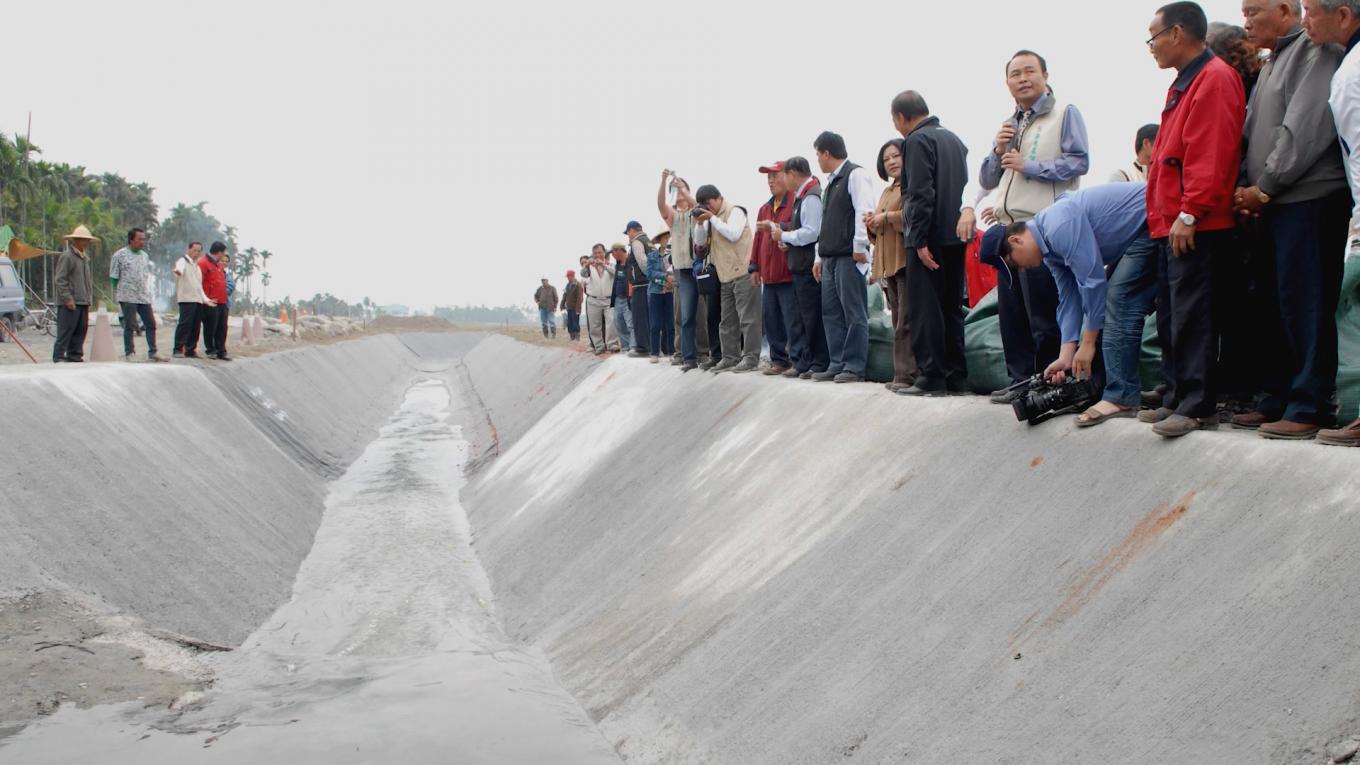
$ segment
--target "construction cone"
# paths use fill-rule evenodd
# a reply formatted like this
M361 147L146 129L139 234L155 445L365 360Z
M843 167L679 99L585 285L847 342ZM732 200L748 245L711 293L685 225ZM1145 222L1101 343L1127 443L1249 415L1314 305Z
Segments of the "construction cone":
M258 315L253 318L252 327L252 334L254 342L258 344L262 342L264 334L264 326L262 318Z
M288 313L286 309L281 307L279 321L284 324L288 324L289 320Z
M112 362L116 360L116 354L110 319L101 301L98 308L91 345L90 358L91 362Z
M240 339L243 345L252 345L252 335L249 317L243 316L241 317L240 332Z

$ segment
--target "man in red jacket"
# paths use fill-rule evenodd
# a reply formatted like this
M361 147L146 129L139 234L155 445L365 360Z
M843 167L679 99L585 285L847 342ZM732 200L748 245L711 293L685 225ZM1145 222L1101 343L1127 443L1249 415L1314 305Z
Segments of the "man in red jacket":
M1239 74L1206 48L1207 20L1201 6L1192 2L1175 2L1160 8L1149 27L1149 49L1159 67L1180 72L1168 94L1148 178L1147 195L1149 233L1160 249L1158 330L1163 351L1163 370L1169 389L1159 410L1144 412L1138 419L1153 424L1156 434L1172 439L1196 430L1217 428L1215 367L1219 336L1214 317L1214 267L1221 268L1234 224L1232 200L1240 164L1241 138L1245 115L1245 95Z
M225 345L228 316L228 299L225 272L220 261L226 254L226 245L221 242L213 242L208 253L199 259L198 266L203 276L202 283L204 295L216 305L205 307L202 313L202 334L207 356L223 361L230 361Z
M750 261L751 279L756 286L764 285L762 297L764 332L769 345L771 365L763 373L769 376L781 375L797 377L796 364L803 354L803 331L787 254L771 236L771 230L792 222L793 212L792 197L787 188L782 160L758 169L765 176L772 196L759 210Z

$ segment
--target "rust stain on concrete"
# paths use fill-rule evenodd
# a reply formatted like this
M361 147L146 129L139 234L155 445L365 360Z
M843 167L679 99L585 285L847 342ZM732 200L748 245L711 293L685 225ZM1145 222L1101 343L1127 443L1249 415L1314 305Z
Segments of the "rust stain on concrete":
M1052 632L1075 616L1099 594L1118 573L1128 568L1150 551L1166 532L1186 515L1198 491L1192 491L1172 505L1161 504L1141 520L1122 541L1109 550L1103 558L1079 577L1068 590L1059 605L1035 627L1031 628L1034 618L1027 619L1012 635L1010 647L1012 651L1036 632Z
M617 376L617 372L612 372L597 386L596 391L597 393L601 391L613 381Z
M1044 457L1036 457L1030 464L1031 469L1037 468L1041 466L1044 462Z

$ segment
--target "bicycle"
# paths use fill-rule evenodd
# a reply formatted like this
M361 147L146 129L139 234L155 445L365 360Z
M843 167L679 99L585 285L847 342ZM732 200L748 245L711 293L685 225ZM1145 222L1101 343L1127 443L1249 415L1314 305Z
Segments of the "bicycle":
M25 307L25 318L38 330L49 336L54 336L57 325L57 316L55 307L49 304L44 304L42 311L38 312Z

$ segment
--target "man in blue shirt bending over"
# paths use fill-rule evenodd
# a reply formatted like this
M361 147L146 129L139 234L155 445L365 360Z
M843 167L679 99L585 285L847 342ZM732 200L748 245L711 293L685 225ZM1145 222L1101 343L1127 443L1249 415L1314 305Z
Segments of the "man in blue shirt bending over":
M1058 322L1062 335L1061 355L1043 372L1051 382L1060 382L1070 373L1081 379L1092 378L1100 386L1102 355L1105 381L1103 399L1077 418L1078 427L1090 427L1111 418L1133 417L1140 402L1138 364L1144 323L1155 299L1157 283L1156 260L1146 225L1146 184L1124 182L1068 193L1027 222L993 226L984 236L980 257L998 268L1003 286L1010 284L1012 269L1025 270L1045 265L1055 277L1059 293ZM1113 268L1107 280L1107 267Z

